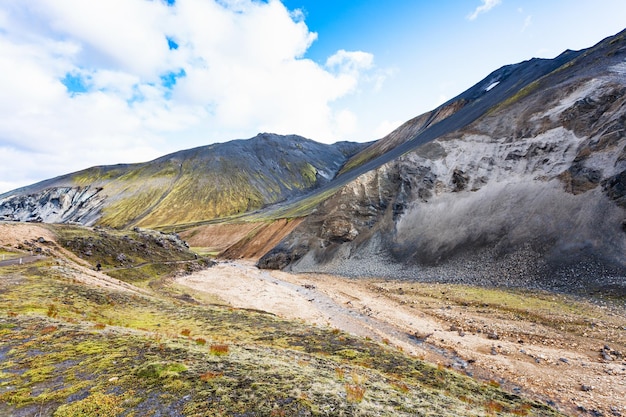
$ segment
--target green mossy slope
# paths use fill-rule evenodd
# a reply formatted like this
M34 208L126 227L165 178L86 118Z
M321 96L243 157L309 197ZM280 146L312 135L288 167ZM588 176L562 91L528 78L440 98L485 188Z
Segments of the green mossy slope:
M201 303L187 293L173 299L161 292L151 295L88 286L75 280L76 269L65 260L50 258L37 263L0 268L0 295L0 415L80 416L85 415L114 416L176 415L189 416L293 416L377 415L382 416L552 416L560 415L547 407L505 392L491 384L484 384L443 368L430 365L390 347L333 330L280 319L269 314Z

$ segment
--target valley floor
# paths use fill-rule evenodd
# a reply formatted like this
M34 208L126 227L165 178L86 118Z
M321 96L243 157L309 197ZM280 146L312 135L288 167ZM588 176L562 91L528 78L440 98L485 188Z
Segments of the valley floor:
M195 297L203 293L215 296L223 303L236 307L263 310L284 318L299 319L321 326L328 326L393 345L408 353L500 385L509 390L547 402L569 414L578 415L626 416L626 309L615 303L591 302L568 296L549 293L503 290L375 279L350 279L318 274L291 274L257 269L252 262L220 262L209 269L176 279L177 284L192 290Z

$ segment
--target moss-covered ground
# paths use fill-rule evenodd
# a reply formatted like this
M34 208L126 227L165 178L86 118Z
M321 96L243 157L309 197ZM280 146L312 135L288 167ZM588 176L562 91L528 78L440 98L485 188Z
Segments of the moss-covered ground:
M49 258L37 263L0 268L0 416L328 416L468 416L559 415L549 408L443 368L431 365L391 347L334 330L281 319L269 314L214 305L169 287L166 279L160 277L145 287L153 289L153 295L142 295L86 285L65 274L57 259Z

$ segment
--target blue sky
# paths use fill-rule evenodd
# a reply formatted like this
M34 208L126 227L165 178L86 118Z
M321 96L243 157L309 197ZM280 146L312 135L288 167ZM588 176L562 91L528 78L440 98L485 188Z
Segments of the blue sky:
M439 1L249 0L3 0L0 8L0 193L34 182L95 165L145 161L181 149L253 136L260 132L295 133L326 143L342 140L367 141L380 138L405 121L451 99L499 67L536 57L551 58L566 50L587 48L626 27L626 2L622 0L443 0Z

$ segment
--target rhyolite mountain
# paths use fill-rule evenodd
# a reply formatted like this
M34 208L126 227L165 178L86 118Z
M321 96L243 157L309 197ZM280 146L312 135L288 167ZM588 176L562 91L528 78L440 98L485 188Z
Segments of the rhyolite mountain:
M464 93L434 111L413 119L351 159L347 164L357 176L320 204L301 224L258 262L261 267L333 273L354 276L386 276L400 278L563 289L581 291L600 289L626 294L626 30L584 51L567 51L553 60L536 59L501 68Z
M626 30L586 50L565 52L553 59L534 59L498 69L465 92L432 111L408 121L386 137L366 147L353 144L319 145L334 158L314 156L298 148L298 143L313 147L315 143L283 137L281 146L249 146L246 158L237 158L234 167L214 156L210 164L193 155L196 149L135 166L100 167L48 181L0 196L0 215L21 220L67 221L118 226L168 226L190 239L219 235L219 219L228 219L228 233L242 238L229 243L228 257L240 257L267 236L247 224L246 234L232 233L234 214L240 222L261 221L265 225L274 220L299 217L281 236L281 241L259 259L259 266L305 272L311 271L356 276L387 276L401 278L588 291L597 289L626 293ZM65 194L70 201L63 205L72 216L42 216ZM277 176L258 175L247 167L251 160L277 172ZM217 145L203 148L202 154L214 152ZM202 165L190 173L182 168ZM208 192L219 183L221 192Z
M327 145L293 135L286 136L264 133L248 140L237 140L180 151L145 163L95 167L41 182L0 196L0 217L9 220L94 224L124 228L132 226L153 227L203 221L240 215L293 197L326 183L333 178L349 157L367 145L345 142Z

